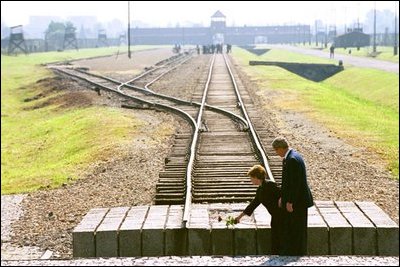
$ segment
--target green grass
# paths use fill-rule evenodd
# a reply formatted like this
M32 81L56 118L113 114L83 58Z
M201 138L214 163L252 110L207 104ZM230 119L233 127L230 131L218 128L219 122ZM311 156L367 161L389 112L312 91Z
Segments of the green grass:
M94 161L105 158L117 148L127 143L139 132L143 123L124 110L107 107L71 108L61 108L55 105L51 105L36 109L28 109L35 103L43 100L24 102L23 100L38 94L44 89L34 84L37 80L54 75L39 64L47 62L104 55L115 53L119 48L104 48L102 49L88 49L76 51L54 52L15 56L1 56L1 117L1 194L30 192L42 187L56 187L71 180L77 179L82 170ZM139 50L145 47L134 47ZM63 94L59 92L55 94ZM153 129L157 131L161 129Z
M27 112L27 116L20 116L12 120L2 121L2 138L2 152L1 156L2 164L2 182L1 187L2 193L15 193L32 191L43 186L58 186L70 179L76 179L78 169L84 168L88 163L105 156L121 143L126 142L126 138L134 136L134 129L141 126L141 122L118 111L111 108L104 108L92 107L90 108L78 109L60 113L52 111L48 108Z
M260 90L272 90L281 92L280 100L275 100L275 105L284 108L301 111L311 118L323 124L338 136L355 145L365 147L378 154L387 163L387 169L391 171L394 177L398 180L399 174L398 156L399 140L399 89L398 74L395 74L377 70L351 67L347 67L341 72L319 83L308 80L278 67L270 66L249 66L247 61L256 59L258 60L285 61L311 63L321 63L321 59L310 56L296 55L292 53L272 50L260 57L256 56L238 48L234 53L246 72L258 83Z

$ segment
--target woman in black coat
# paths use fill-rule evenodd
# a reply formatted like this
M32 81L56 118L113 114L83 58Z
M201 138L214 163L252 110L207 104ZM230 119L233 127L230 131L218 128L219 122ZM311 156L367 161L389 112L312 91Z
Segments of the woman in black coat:
M280 190L276 183L265 179L267 175L265 169L260 165L255 165L249 170L247 174L251 179L252 183L259 186L257 190L256 195L249 205L245 209L239 216L235 218L235 223L238 223L243 216L246 215L250 216L253 212L258 206L258 205L263 204L271 215L271 246L272 254L278 255L281 251L282 221L283 214L283 210L278 207L278 201L281 196Z

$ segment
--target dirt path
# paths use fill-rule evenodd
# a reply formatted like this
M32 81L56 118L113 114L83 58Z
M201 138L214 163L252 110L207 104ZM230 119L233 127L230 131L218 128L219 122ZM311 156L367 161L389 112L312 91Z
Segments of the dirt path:
M146 68L154 65L158 62L169 57L173 56L172 48L162 48L158 49L151 49L140 51L135 51L131 53L131 58L127 57L127 53L105 57L101 57L93 59L83 59L85 60L74 61L74 65L88 68L92 72L102 74L106 76L110 76L116 78L125 76L131 78L142 71ZM127 80L123 80L124 82Z
M350 64L359 67L364 67L369 68L378 69L390 72L399 73L399 64L381 60L370 58L361 57L345 55L343 54L335 53L335 60L342 60L344 64ZM329 59L329 52L322 51L313 49L309 49L301 48L293 46L285 45L270 45L271 47L276 48L283 49L299 53L315 56L321 57Z

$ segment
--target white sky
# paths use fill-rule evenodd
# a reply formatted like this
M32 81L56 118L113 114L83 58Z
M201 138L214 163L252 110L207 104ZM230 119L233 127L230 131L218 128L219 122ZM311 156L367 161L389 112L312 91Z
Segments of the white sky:
M397 1L267 1L147 1L130 1L131 9L131 20L139 20L149 24L161 27L174 26L178 23L183 26L186 21L201 23L205 26L209 26L211 16L219 9L226 17L226 22L228 26L258 25L257 26L289 23L287 24L298 23L313 24L316 19L320 19L329 24L342 24L355 22L359 18L361 23L364 20L366 13L376 5L377 10L390 9L393 13L399 6ZM83 1L1 1L1 18L8 26L23 25L28 24L29 16L58 16L62 17L86 15L95 16L102 22L107 22L117 18L126 23L128 17L127 13L128 1L99 1L95 2Z

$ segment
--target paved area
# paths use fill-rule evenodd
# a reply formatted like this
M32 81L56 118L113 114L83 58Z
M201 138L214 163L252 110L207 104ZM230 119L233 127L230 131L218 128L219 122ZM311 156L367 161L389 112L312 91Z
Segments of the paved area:
M5 242L10 241L11 235L11 224L16 220L22 215L22 210L21 212L20 205L21 203L24 198L24 195L2 195L1 198L1 237L2 245L4 241Z
M1 260L23 260L39 259L43 256L45 252L38 247L34 246L15 246L10 243L12 235L11 224L15 221L22 215L21 203L26 195L2 195L1 198Z
M231 257L223 256L219 257L213 256L203 256L181 257L167 256L169 257L151 257L129 258L113 258L62 260L44 260L22 261L2 261L0 266L91 266L179 266L254 266L258 265L265 266L279 266L283 265L288 266L399 266L399 257L372 257L350 256L311 257L290 257L268 256L261 256Z
M335 60L342 60L344 64L350 64L359 67L364 67L378 69L390 72L399 73L399 65L400 64L371 58L360 57L341 54L335 52ZM314 49L309 49L301 48L293 46L285 45L271 45L269 46L291 51L325 58L329 58L329 52L322 51Z

